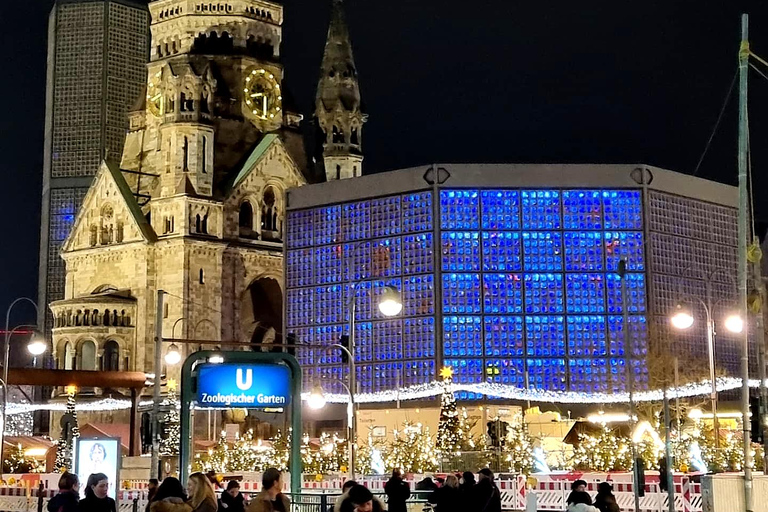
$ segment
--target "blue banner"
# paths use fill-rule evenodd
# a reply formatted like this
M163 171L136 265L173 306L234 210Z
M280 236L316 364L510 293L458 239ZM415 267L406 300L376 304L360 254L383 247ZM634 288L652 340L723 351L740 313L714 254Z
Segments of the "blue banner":
M291 381L290 370L287 366L272 364L231 363L205 364L197 369L197 405L201 407L228 408L276 408L283 407L289 404L291 399Z

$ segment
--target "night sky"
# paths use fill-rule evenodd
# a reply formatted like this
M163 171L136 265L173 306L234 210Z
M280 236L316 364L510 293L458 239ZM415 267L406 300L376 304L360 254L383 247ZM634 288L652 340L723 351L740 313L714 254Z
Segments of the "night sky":
M368 120L363 133L366 173L436 162L499 162L644 163L692 174L711 133L736 70L741 11L750 12L752 50L768 60L768 6L765 2L669 0L636 2L604 1L540 1L482 0L474 3L451 0L347 0L347 12ZM14 297L25 295L36 298L43 132L47 17L53 0L16 1L0 18L1 58L0 169L5 238L0 255L0 314ZM286 0L282 50L287 87L292 91L305 115L310 115L328 21L330 0ZM698 175L736 184L736 89ZM768 81L752 71L750 82L750 110L755 188L759 192L768 185L764 169L768 162ZM768 220L768 205L756 204L759 218ZM31 313L19 310L14 323L32 319Z

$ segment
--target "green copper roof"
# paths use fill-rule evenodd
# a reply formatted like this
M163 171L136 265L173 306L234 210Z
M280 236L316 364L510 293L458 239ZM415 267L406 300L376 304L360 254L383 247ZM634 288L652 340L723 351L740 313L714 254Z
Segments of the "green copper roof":
M144 237L147 241L154 242L157 240L157 236L144 215L137 201L119 168L114 163L104 162L116 184L128 208L138 225Z
M241 183L248 175L254 167L264 155L267 150L278 137L278 134L271 133L264 136L256 147L251 153L236 176L229 187L227 187L227 192L231 191Z

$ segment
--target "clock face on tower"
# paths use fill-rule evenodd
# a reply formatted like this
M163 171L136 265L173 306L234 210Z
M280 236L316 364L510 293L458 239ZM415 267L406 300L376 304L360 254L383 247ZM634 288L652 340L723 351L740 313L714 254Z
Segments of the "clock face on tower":
M263 120L271 120L278 116L281 111L282 103L282 98L279 84L274 74L264 69L251 68L246 72L244 80L244 101L247 112L251 117Z
M164 113L164 100L160 85L161 85L162 72L159 71L149 79L147 86L147 94L146 101L148 109L154 116L159 117Z

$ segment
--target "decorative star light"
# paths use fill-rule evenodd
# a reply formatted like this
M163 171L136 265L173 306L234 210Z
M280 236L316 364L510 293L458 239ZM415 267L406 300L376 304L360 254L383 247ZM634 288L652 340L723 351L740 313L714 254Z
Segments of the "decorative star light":
M440 377L444 379L448 379L452 378L453 374L453 368L449 366L444 366L440 371Z

